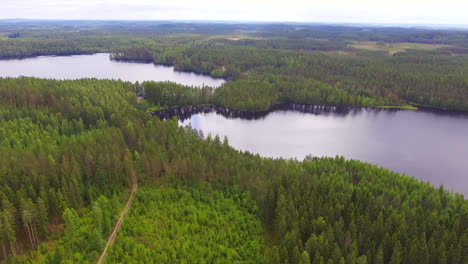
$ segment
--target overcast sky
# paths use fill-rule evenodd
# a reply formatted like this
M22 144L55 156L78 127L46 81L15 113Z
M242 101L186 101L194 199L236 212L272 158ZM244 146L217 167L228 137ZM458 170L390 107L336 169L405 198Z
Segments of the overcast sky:
M220 0L0 0L0 18L59 19L108 19L167 20L236 20L261 21L336 22L352 22L429 24L461 24L468 25L468 0L280 0L232 0L228 1Z

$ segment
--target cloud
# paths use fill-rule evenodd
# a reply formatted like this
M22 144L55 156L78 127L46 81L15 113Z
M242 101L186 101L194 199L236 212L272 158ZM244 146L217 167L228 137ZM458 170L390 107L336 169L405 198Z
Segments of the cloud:
M238 20L261 21L299 21L322 22L365 22L398 23L468 24L468 16L464 13L468 8L468 3L464 0L445 0L444 2L436 0L356 0L352 1L346 0L241 0L234 1L212 0L176 0L168 1L146 0L2 0L2 7L0 11L0 18L30 18L69 19L135 19L146 20L150 19L169 20Z

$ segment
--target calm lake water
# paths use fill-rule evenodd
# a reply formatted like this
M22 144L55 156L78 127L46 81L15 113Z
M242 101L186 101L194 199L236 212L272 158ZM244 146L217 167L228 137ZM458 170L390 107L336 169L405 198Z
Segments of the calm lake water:
M420 111L354 110L346 114L334 112L322 112L315 114L292 111L275 111L262 118L254 120L227 118L215 113L195 114L180 124L184 125L191 124L194 128L202 130L206 135L210 133L214 135L227 136L231 145L236 148L269 157L277 157L302 159L307 155L333 157L337 155L372 163L431 183L436 186L442 184L447 188L468 195L468 115L458 115ZM173 67L159 66L149 63L139 63L111 61L108 54L85 55L57 57L49 56L17 60L0 60L0 77L30 76L43 78L62 79L96 78L119 79L132 82L149 80L160 81L168 80L187 85L200 86L204 85L217 87L225 81L197 74L174 71Z
M275 111L258 120L230 119L214 113L193 114L190 119L180 122L183 126L190 124L195 128L203 131L205 135L210 134L228 137L230 145L238 149L270 157L296 158L301 159L310 154L314 156L334 156L338 155L371 163L414 177L423 181L429 181L436 186L444 185L448 189L454 190L468 196L468 116L408 110L397 111L379 110L354 110L349 113L328 113L314 114L289 111Z
M186 85L219 87L225 81L222 79L213 78L209 76L191 73L174 71L174 67L155 65L152 63L141 63L114 61L109 59L109 54L101 53L102 54L67 56L44 56L33 58L9 60L0 60L0 77L14 77L25 76L54 79L74 79L87 78L110 79L119 79L132 82L153 81L171 81Z

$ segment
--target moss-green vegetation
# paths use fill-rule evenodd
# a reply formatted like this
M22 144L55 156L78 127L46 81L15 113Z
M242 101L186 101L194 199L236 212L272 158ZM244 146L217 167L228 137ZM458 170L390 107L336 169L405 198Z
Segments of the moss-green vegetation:
M228 191L224 192L202 186L189 188L147 188L139 190L131 210L124 223L115 243L110 249L105 263L251 263L266 263L264 240L263 238L264 232L261 222L257 217L257 205L244 193Z
M137 101L138 103L137 108L142 111L149 112L158 111L166 109L166 107L154 104L149 102L142 97L140 96L137 97Z
M160 111L166 109L165 107L159 106L152 106L148 108L147 107L147 111L153 112L156 111Z
M392 106L387 105L381 106L376 106L377 108L390 109L399 109L414 110L418 110L419 108L413 105L407 104L409 105Z

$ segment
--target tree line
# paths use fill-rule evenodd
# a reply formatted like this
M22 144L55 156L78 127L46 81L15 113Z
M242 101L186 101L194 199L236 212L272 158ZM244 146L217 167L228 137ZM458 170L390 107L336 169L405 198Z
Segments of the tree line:
M124 60L135 59L152 61L157 64L174 65L176 70L195 72L228 79L227 83L219 89L218 94L226 94L217 99L226 106L234 107L240 110L264 110L273 104L285 102L354 106L399 106L407 104L418 104L447 109L464 111L468 110L468 81L466 73L468 69L468 61L466 55L453 56L432 51L411 50L390 56L370 52L353 55L335 55L297 50L289 50L278 48L264 48L254 45L233 45L211 41L185 45L164 45L133 47L114 53L113 58Z
M466 32L449 30L359 28L342 26L282 25L169 24L153 22L143 23L96 23L87 22L13 23L6 21L0 27L7 37L0 42L0 58L18 58L42 55L59 55L86 54L100 52L112 52L112 59L125 60L151 61L157 64L173 65L176 70L196 72L229 79L223 97L218 98L217 102L243 110L265 110L269 105L286 101L299 103L356 106L400 106L408 104L417 104L453 110L467 111L468 92ZM389 55L382 51L363 51L352 47L353 41L371 41L384 44L407 42L446 45L430 50L414 48ZM266 98L256 98L266 91ZM268 88L263 84L266 79L270 84ZM318 92L316 86L322 87ZM14 38L8 36L14 34Z
M213 189L225 194L226 200L206 211L213 213L224 210L224 202L229 203L230 191L234 188L247 195L258 210L250 209L237 211L236 219L256 217L263 224L254 233L264 229L268 239L263 246L257 235L244 238L257 246L226 247L231 257L240 254L241 248L253 250L246 254L256 261L261 247L267 261L273 263L376 263L463 263L467 261L468 229L468 204L463 196L369 164L342 158L309 158L303 161L264 158L230 148L228 140L209 135L205 138L198 132L189 127L180 127L176 119L163 121L139 110L139 104L134 94L141 89L134 84L120 81L88 79L72 81L59 81L30 78L0 79L1 154L0 159L0 229L3 259L41 263L94 262L99 255L99 251L130 185L130 174L137 173L141 186L164 186L176 188L173 192L196 194L200 185L211 185ZM152 195L142 191L142 204L137 206L130 219L154 219L154 215L143 204L161 208L164 195ZM128 248L131 234L122 232L122 244L117 244L115 256L122 256L121 248ZM203 218L205 209L181 209L170 211L177 215L185 210ZM213 252L220 249L215 242L199 252ZM147 256L147 250L139 246L130 254ZM140 227L131 222L122 229L141 232ZM182 222L166 235L183 232L184 228ZM148 241L154 240L152 231L142 237ZM54 238L58 238L51 248L44 246ZM229 230L221 230L219 235L230 236ZM196 257L180 255L181 261ZM195 258L202 260L208 256L201 254ZM210 199L208 194L198 199ZM191 237L184 234L188 244ZM168 255L162 259L175 259Z

